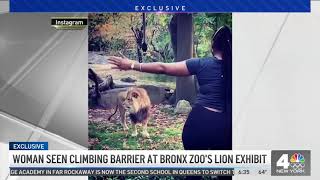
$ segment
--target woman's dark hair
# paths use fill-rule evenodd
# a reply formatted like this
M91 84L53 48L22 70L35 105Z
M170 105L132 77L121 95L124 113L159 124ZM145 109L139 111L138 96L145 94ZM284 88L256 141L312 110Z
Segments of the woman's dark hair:
M224 108L226 124L226 135L225 133L226 138L230 144L230 147L232 147L232 134L230 130L232 130L232 33L230 28L226 26L222 26L224 27L219 28L212 38L212 51L213 55L218 52L222 54L223 63L224 65L223 71L225 82L225 108Z
M212 52L214 56L215 52L219 52L222 53L223 59L224 60L228 60L232 59L232 34L230 28L226 26L223 26L219 28L213 36L212 39Z
M232 59L232 33L230 28L226 26L222 26L224 27L219 28L212 38L212 51L213 55L218 52L222 54L222 58L224 62L224 67L223 72L224 70L225 84L226 91L225 94L225 101L226 99L225 107L225 111L226 113L231 115L232 111Z

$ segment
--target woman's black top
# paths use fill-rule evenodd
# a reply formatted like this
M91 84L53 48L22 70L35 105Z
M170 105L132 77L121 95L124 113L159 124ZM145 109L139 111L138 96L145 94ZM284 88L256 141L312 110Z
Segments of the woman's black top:
M213 57L209 57L207 58L197 58L186 60L186 64L189 72L191 75L195 75L198 81L199 85L199 92L197 96L195 104L198 104L205 107L213 108L219 110L224 111L225 103L225 85L223 73L223 68L224 62L223 60L219 60Z

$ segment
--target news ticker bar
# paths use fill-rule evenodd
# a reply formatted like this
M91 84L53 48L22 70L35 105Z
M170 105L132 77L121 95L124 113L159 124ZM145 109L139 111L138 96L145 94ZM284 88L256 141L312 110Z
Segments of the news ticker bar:
M193 168L178 168L174 169L160 168L140 168L136 169L128 168L10 168L10 175L13 176L151 176L210 176L235 176L235 170L228 168L203 168L199 169Z
M77 150L73 151L45 150L35 150L31 151L27 150L19 151L9 151L10 173L13 176L22 176L45 175L49 176L64 175L75 175L79 176L98 175L104 176L111 175L162 175L185 176L202 175L206 176L237 175L261 175L284 176L309 176L311 171L311 152L308 150L276 150L268 151L264 150L258 151L240 151L236 150L230 151L194 151L172 150L152 150L154 151L139 150L129 151L125 150L119 151L115 150L101 151L93 151Z
M310 12L310 0L26 0L10 0L10 12Z

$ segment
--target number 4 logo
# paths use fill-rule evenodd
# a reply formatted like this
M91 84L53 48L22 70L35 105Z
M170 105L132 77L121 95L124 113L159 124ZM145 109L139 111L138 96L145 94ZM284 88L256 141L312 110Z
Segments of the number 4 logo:
M278 160L276 165L279 167L283 167L284 169L288 169L288 168L290 164L288 160L288 154L284 154L278 159L280 160Z

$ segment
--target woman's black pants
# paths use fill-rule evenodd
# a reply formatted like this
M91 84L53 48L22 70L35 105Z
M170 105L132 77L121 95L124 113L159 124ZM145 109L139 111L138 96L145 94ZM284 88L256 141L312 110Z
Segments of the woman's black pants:
M232 150L232 129L231 118L225 113L219 113L211 111L199 105L195 105L190 113L186 122L184 126L182 135L183 145L185 150ZM228 180L233 178L229 176L220 176L218 180ZM194 176L196 177L187 177L187 179L201 179L201 177Z

